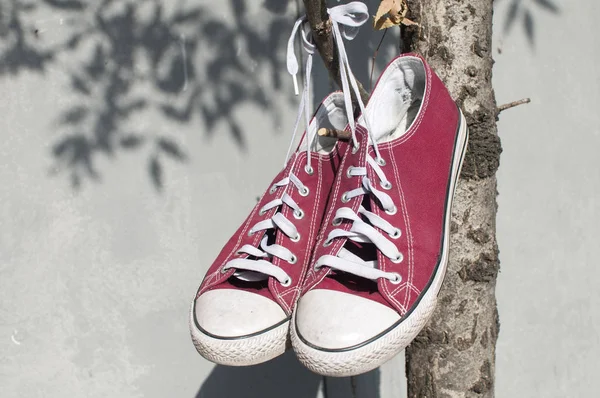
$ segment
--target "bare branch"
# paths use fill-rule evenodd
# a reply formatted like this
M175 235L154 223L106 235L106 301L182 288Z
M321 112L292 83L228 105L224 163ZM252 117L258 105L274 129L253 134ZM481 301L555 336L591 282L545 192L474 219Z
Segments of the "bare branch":
M323 61L331 76L335 81L340 88L341 86L341 80L339 68L339 62L333 39L331 23L327 11L326 0L303 0L306 10L307 16L311 29L314 41ZM362 100L366 105L369 95L361 83L357 81Z
M520 105L526 104L531 102L531 98L525 98L520 100L501 105L497 107L497 114L499 114L503 111Z
M352 138L352 134L349 131L326 128L320 128L317 132L319 136L335 138L343 140L349 140Z

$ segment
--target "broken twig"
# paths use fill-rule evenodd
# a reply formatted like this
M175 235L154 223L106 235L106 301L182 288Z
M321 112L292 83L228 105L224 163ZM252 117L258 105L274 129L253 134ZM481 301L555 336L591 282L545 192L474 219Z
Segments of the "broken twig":
M526 104L531 102L531 98L525 98L520 100L501 105L497 107L497 114L499 114L503 111L520 105Z
M336 138L342 140L350 140L352 136L351 132L334 129L324 128L320 128L317 133L319 136L326 137Z

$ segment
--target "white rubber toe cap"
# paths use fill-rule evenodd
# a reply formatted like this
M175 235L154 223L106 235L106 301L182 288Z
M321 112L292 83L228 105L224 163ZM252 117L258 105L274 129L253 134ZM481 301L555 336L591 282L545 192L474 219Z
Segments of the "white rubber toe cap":
M219 289L206 292L196 299L195 308L195 321L202 331L216 337L234 338L259 333L284 321L287 317L285 313L277 303L263 296L242 290L230 289Z
M349 348L363 343L376 336L387 329L400 319L399 313L384 305L368 299L342 292L322 289L308 291L299 301L296 312L296 327L300 338L315 348L332 349L340 349Z

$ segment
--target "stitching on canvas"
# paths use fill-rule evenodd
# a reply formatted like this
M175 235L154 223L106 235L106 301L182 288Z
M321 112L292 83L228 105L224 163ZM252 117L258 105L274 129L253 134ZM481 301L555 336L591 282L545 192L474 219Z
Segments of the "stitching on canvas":
M392 160L392 164L394 169L394 173L397 180L398 188L400 195L400 200L405 224L409 254L409 262L408 266L409 274L407 277L407 283L412 283L414 275L415 268L414 259L414 240L411 228L410 217L406 204L405 196L403 190L402 185L396 163L394 153L390 152ZM403 301L405 306L408 306L408 292ZM391 294L395 295L397 291L393 291Z
M381 285L383 291L388 298L399 307L402 308L402 305L390 292L386 282L382 280ZM378 254L378 258L380 262L380 267L384 272L387 268L387 259L380 251ZM394 170L393 170L395 177L397 183L397 175L395 169L395 161L392 153L390 151L390 161L394 166Z
M331 205L327 212L323 222L326 226L323 234L315 244L316 248L314 253L317 254L321 251L322 243L324 240L330 227L330 220L334 211L337 210L336 203L340 188L342 184L342 171L344 168L350 147L349 145L342 157L335 179ZM319 276L319 272L315 271L311 260L309 272L310 276L313 280L307 283L305 291L310 290L324 279L328 272L323 272L323 274ZM316 261L320 255L317 255L314 260Z
M300 288L298 294L302 289L302 287L305 277L308 278L308 273L312 267L311 268L312 257L314 245L311 247L310 243L316 241L314 235L316 231L318 213L313 211L313 216L310 228L309 236L308 240L309 244L306 251L306 260L301 271L299 281L299 286ZM316 208L320 200L323 193L322 191L323 173L323 165L320 159L317 163L317 172L318 176L317 189L318 194L315 198L314 204L313 208Z
M273 278L269 284L273 292L277 302L281 305L283 304L288 311L291 311L289 304L282 298L287 289L281 289L280 291L279 285ZM292 174L296 175L299 174L302 162L305 158L305 154L301 152L295 159L293 165L288 174L288 175ZM290 213L290 209L287 208L287 206L282 206L281 214L287 218ZM278 233L278 237L275 242L277 244L281 244L284 238L282 234ZM275 266L280 266L281 262L277 257L272 262ZM282 197L290 188L290 184L288 184L282 194Z

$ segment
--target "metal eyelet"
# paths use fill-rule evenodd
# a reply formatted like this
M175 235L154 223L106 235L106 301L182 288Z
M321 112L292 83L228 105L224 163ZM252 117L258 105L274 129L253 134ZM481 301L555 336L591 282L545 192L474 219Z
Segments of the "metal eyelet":
M341 225L342 221L342 219L340 218L334 218L332 222L333 227L334 226L338 226Z
M330 240L325 240L323 244L323 247L327 247L331 245L332 241Z
M342 195L341 200L343 203L347 203L350 199L348 197L347 192Z
M293 264L295 264L297 261L297 257L295 255L291 255L293 256L289 259L291 260L288 260L288 263Z
M392 262L395 263L401 263L403 261L404 257L402 253L400 251L399 254L396 258L391 259Z
M297 219L302 219L304 217L305 213L300 209L298 210L293 212L294 217Z
M292 281L292 280L289 276L288 279L285 281L280 284L284 287L289 287L291 285Z
M352 153L352 154L356 154L360 148L360 144L357 144L354 148L353 146Z
M394 273L394 279L389 279L390 283L394 284L396 285L401 283L402 281L402 276L398 273Z
M386 190L390 190L392 187L392 186L391 182L387 181L381 181L380 184L382 188Z
M396 214L397 210L397 207L395 206L390 210L385 209L385 213L389 215L393 215Z
M252 236L255 234L255 230L254 232L252 229L250 229L247 234L248 236Z
M389 236L393 239L399 239L402 234L400 229L398 228L396 228Z
M309 187L304 186L299 192L301 196L305 196L304 197L308 196L309 192L310 192L308 188Z
M346 174L348 178L354 177L351 175L351 171L352 171L354 167L353 166L349 166L347 170L347 173Z
M314 174L314 170L312 166L310 166L306 165L304 168L305 172L309 175L313 175Z
M298 232L297 235L295 237L291 237L290 240L293 242L298 242L300 239L300 235Z
M385 159L384 159L380 157L376 159L376 163L380 166L385 166L386 164L386 163Z
M263 209L260 209L258 213L261 217L262 216L265 214L266 214L267 211Z
M277 188L275 185L273 186L269 189L269 193L272 194L274 194L276 192Z
M230 268L226 268L224 266L221 270L222 275L223 274L227 273Z

